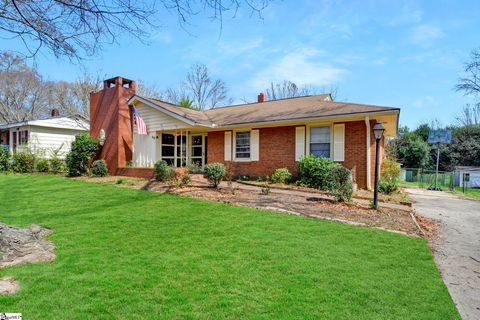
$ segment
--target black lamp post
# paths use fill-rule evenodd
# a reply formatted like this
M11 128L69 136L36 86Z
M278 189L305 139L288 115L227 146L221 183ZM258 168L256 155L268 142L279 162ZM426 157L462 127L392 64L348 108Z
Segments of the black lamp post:
M377 121L374 127L373 128L374 135L376 140L376 147L375 168L375 172L374 191L374 195L373 204L375 208L378 208L378 193L379 171L379 160L380 142L383 136L385 130L382 124L382 123Z

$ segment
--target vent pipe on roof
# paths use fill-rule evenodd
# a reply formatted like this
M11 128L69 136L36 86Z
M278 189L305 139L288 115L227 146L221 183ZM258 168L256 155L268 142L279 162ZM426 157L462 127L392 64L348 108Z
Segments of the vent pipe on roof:
M266 98L264 93L262 92L261 91L258 95L258 103L262 103L266 101Z
M52 109L51 112L51 117L59 117L60 115L60 114L59 110L55 108L56 109Z

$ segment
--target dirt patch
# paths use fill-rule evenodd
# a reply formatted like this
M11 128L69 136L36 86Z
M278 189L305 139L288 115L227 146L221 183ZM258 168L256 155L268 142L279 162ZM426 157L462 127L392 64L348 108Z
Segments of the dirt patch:
M233 192L227 188L216 189L205 186L191 186L180 188L172 188L162 183L154 181L150 181L145 189L158 192L167 192L175 194L194 198L214 201L255 208L287 212L318 218L333 220L354 224L402 232L406 234L418 236L422 234L412 219L409 211L390 208L381 208L378 210L373 210L368 207L357 204L343 203L332 203L331 199L327 198L323 198L321 194L316 197L307 197L293 194L277 193L272 193L265 195L260 192L252 190L237 189Z
M16 265L37 262L43 262L55 260L55 247L53 243L45 239L53 231L36 225L30 225L29 227L25 228L12 227L0 222L0 268L8 267Z
M12 294L18 291L19 287L20 287L19 284L14 278L10 277L4 277L0 278L0 295Z

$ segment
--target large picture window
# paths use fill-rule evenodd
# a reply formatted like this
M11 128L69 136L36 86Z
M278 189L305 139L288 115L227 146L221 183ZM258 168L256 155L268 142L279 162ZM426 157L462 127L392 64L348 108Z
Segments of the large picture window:
M235 157L238 159L249 159L250 157L250 132L236 132L235 141Z
M330 127L316 127L310 129L310 154L320 157L330 158Z

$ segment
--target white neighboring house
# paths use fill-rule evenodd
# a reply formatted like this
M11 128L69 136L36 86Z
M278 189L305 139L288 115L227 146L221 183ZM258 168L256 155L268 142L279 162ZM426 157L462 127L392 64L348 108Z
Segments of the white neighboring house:
M0 124L0 144L12 154L16 152L29 150L40 157L48 159L55 155L64 160L67 153L70 151L72 142L79 133L85 132L89 133L89 123L84 120L65 117L55 117L47 119L27 121L18 123L6 124Z

